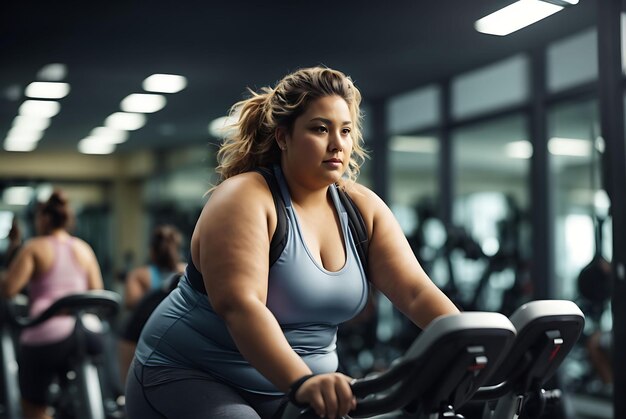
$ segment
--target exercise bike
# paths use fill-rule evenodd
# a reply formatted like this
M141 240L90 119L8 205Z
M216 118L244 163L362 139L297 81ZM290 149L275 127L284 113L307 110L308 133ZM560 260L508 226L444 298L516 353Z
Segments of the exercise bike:
M539 417L550 399L557 399L558 391L548 392L542 388L555 372L578 339L584 325L584 315L572 301L545 300L527 303L516 310L509 319L516 332L510 339L494 339L495 329L490 331L488 325L481 329L481 318L472 315L497 314L468 312L436 319L420 334L406 354L393 363L387 372L355 381L352 386L357 402L357 408L350 412L350 417L374 417L378 419L396 419L425 418L429 419L466 418L457 411L468 403L480 403L484 407L478 417L466 417L471 419L518 419L524 412L524 417ZM310 409L298 407L289 403L281 419L304 419L317 417ZM467 362L466 354L478 345L489 349L490 368L480 367L480 357L474 359L475 363ZM467 341L471 335L476 342ZM473 377L468 372L479 373ZM452 347L461 348L456 352ZM503 329L496 333L502 335Z
M510 319L517 331L515 342L505 360L490 379L488 385L479 389L474 396L474 400L496 401L495 408L490 408L491 403L486 403L482 419L516 419L522 416L537 418L541 416L547 405L560 402L560 390L547 390L543 388L554 374L581 335L585 320L584 314L575 303L565 300L542 300L525 303L511 315Z
M388 416L375 416L382 418L408 418L412 417L433 419L446 418L463 418L454 411L469 400L472 396L495 370L514 341L516 332L510 321L500 313L466 312L460 314L441 316L432 321L422 332L403 356L396 360L386 372L355 380L352 385L353 392L357 399L357 408L350 412L350 417L370 417L404 409L411 412L396 412ZM301 419L318 417L309 407L303 408L288 402L281 419Z
M29 318L19 311L19 307L9 302L3 302L2 313L2 357L4 384L5 389L4 393L5 409L9 418L22 418L20 403L19 384L14 339L17 331L38 325L56 315L73 315L76 319L75 332L77 345L69 364L70 366L65 376L60 378L59 383L60 388L53 402L56 411L54 416L81 419L106 419L106 413L102 395L101 381L98 369L98 358L102 353L94 353L87 346L87 333L108 333L108 320L117 314L121 305L121 298L117 293L104 290L93 290L82 293L70 295L60 298L35 318Z

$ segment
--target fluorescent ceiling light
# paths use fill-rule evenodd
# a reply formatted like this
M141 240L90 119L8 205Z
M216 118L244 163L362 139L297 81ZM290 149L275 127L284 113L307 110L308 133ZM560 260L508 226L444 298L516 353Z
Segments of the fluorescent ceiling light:
M50 124L50 118L45 118L33 116L25 115L18 115L14 118L12 126L15 127L26 127L32 130L38 130L42 131L48 128Z
M12 139L6 139L2 147L7 151L16 152L29 152L34 150L37 146L38 142L25 142L19 141Z
M116 146L115 144L103 142L96 138L90 137L81 140L78 144L78 149L81 153L86 154L96 154L100 155L107 154L111 154L115 150Z
M392 136L390 143L390 150L397 152L420 153L436 153L439 149L439 143L435 138L411 136Z
M116 112L107 117L104 123L106 127L120 130L133 131L138 129L144 126L146 122L146 117L144 114L138 113Z
M60 63L52 63L45 66L41 68L37 74L37 80L54 81L58 81L62 80L66 77L67 73L67 65Z
M19 115L38 117L45 118L51 118L57 114L60 110L60 104L54 101L32 100L26 100L19 108Z
M592 145L591 141L579 139L575 139L554 137L549 140L548 147L549 152L554 155L577 157L587 157L591 156L592 149Z
M171 93L175 93L184 89L187 85L187 80L184 76L169 74L155 74L150 76L143 81L143 89L150 92Z
M126 112L151 113L161 110L166 104L166 99L163 95L149 94L131 94L122 100L121 105L121 109Z
M521 159L527 159L531 158L533 153L533 149L532 144L528 141L522 140L524 141L516 141L510 142L505 145L505 153L508 158Z
M32 82L26 87L25 92L25 96L33 98L48 99L60 99L68 95L70 91L70 86L68 83L50 82Z
M2 196L4 202L10 205L19 205L21 206L28 205L33 195L33 188L28 186L13 186L5 189Z
M214 137L218 138L222 138L227 136L231 133L235 131L236 127L235 126L238 122L238 116L233 115L231 116L227 116L219 117L215 119L209 124L208 129L209 133Z
M108 127L97 127L92 130L89 138L95 138L107 143L115 144L119 144L125 142L128 138L128 132L126 131Z
M476 30L483 33L504 36L523 28L549 16L563 9L563 7L540 0L520 0L476 21L474 26Z
M35 193L37 198L36 198L38 202L44 202L48 201L48 200L54 191L54 189L52 185L47 183L45 184L41 184L36 187L36 189Z
M14 127L9 130L6 138L12 141L18 141L31 143L32 142L38 142L43 136L44 132L40 130L25 129L18 127Z

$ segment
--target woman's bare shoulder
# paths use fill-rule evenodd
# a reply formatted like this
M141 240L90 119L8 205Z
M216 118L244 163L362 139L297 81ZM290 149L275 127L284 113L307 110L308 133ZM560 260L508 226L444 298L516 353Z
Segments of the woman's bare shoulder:
M247 207L251 204L255 206L263 203L267 203L272 198L267 185L262 175L256 172L246 172L227 179L221 183L212 191L205 207L218 207L236 205L244 205Z
M27 252L38 252L47 249L51 248L49 237L45 236L38 236L29 239L25 241L23 245L21 250Z
M354 183L345 186L344 190L355 203L361 212L367 212L374 211L378 207L385 204L376 193L366 186L359 183Z
M355 204L359 211L371 236L379 222L389 217L391 212L385 203L376 193L366 186L358 183L353 183L345 188L346 192Z

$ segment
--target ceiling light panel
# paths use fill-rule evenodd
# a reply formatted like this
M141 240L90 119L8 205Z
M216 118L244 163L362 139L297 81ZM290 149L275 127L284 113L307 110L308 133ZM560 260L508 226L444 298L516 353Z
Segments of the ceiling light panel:
M96 154L100 155L109 154L113 153L116 147L114 144L103 142L96 138L89 137L82 140L78 142L78 149L81 153L86 154Z
M44 118L51 118L59 113L60 109L60 104L54 101L32 100L27 100L19 107L19 113L20 115Z
M112 114L105 119L104 125L108 127L121 130L132 131L136 130L144 126L147 118L144 114L138 113L117 112Z
M27 142L36 142L40 140L43 136L44 132L41 130L34 130L26 128L14 127L9 130L7 134L7 139L20 139Z
M187 80L184 76L169 74L155 74L150 76L143 81L143 89L150 92L165 93L176 93L184 89L187 85Z
M228 136L233 135L236 131L237 127L236 125L239 121L238 115L230 115L216 118L209 124L208 129L209 133L213 136L217 138L224 138Z
M90 137L97 138L104 142L114 144L119 144L125 142L128 138L128 132L126 131L108 127L97 127L92 130Z
M476 30L483 33L501 36L507 35L534 23L551 15L563 9L564 7L539 0L520 0L476 21L474 26Z
M3 147L5 151L18 152L29 152L34 150L37 146L38 142L25 142L19 141L12 139L7 138L4 142Z
M50 124L50 118L45 118L26 115L19 115L14 118L12 126L15 127L27 127L33 130L44 130L48 128Z
M68 83L50 82L32 82L25 88L25 96L32 98L49 99L61 99L68 95L70 91L70 86Z
M159 111L165 106L167 102L165 97L161 95L151 94L131 94L122 100L120 107L124 112L139 113L153 113Z

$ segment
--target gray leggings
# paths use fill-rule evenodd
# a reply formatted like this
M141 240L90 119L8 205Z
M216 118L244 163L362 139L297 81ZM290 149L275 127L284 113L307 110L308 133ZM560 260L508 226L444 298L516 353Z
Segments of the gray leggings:
M283 396L260 395L236 389L206 374L197 371L163 367L146 367L135 360L128 375L126 386L126 411L128 419L193 419L212 418L269 419L275 416L286 400Z

